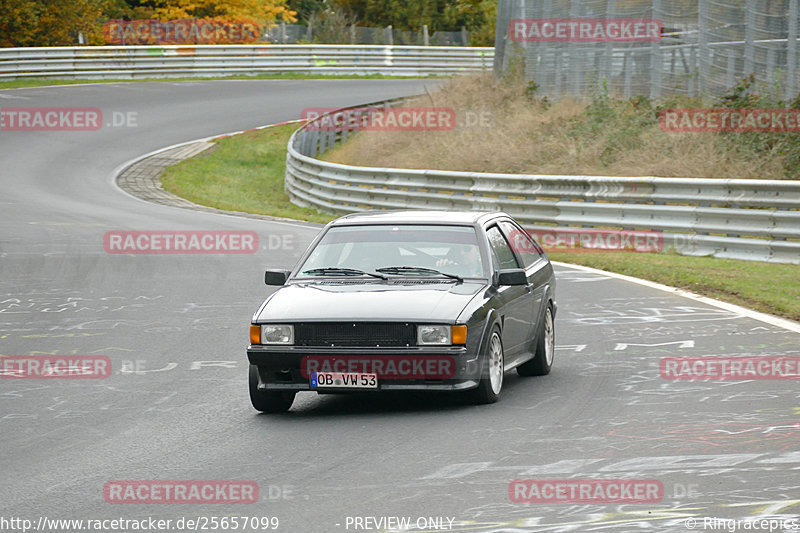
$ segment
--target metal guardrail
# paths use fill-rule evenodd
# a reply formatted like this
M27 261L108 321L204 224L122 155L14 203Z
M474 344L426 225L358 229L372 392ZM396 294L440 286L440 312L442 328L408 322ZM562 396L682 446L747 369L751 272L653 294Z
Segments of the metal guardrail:
M800 264L800 184L796 181L767 180L523 175L381 168L341 165L320 160L315 157L347 139L355 128L344 124L334 130L313 125L324 119L324 115L315 121L309 122L292 135L288 145L285 184L291 201L298 205L338 214L374 209L502 210L518 219L528 228L534 230L582 227L627 230L649 230L663 232L665 249L673 249L684 255L712 255L718 257ZM351 111L381 104L346 108ZM346 113L355 122L358 114ZM389 106L396 100L380 103Z
M263 45L128 46L11 48L0 49L0 80L26 79L39 77L69 79L131 79L157 77L170 77L250 75L288 72L325 74L390 75L417 76L491 70L494 56L494 48L361 45Z

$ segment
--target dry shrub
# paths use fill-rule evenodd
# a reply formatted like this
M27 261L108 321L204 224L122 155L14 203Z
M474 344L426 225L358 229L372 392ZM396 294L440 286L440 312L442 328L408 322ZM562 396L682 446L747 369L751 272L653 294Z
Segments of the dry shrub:
M488 113L492 124L444 131L384 132L367 131L359 133L347 143L325 154L324 160L345 164L389 168L435 169L481 172L579 175L747 178L784 178L781 156L734 150L716 134L667 133L661 130L657 120L657 111L648 101L644 107L632 102L613 99L607 109L592 102L566 99L551 104L545 100L531 97L519 78L499 79L488 73L453 78L438 91L414 99L407 106L454 108L460 121L468 114Z

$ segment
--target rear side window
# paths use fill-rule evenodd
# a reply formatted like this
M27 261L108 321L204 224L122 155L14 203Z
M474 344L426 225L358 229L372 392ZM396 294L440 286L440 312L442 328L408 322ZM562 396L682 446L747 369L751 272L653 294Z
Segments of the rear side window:
M509 269L520 268L516 258L505 238L497 226L492 226L487 231L487 236L491 247L498 261L498 269Z
M537 262L544 254L543 250L527 232L508 221L504 221L499 223L512 248L522 260L526 268Z

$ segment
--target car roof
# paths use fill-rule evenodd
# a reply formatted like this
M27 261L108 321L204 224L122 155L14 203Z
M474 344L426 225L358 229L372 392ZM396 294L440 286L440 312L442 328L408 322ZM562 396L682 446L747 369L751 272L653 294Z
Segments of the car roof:
M398 211L368 211L346 215L334 221L332 226L349 225L380 224L414 224L437 225L473 225L500 216L509 216L502 212L470 211L405 210Z

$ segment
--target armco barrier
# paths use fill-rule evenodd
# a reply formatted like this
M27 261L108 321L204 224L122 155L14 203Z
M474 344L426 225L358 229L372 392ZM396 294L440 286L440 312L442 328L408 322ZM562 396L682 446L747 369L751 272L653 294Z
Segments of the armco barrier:
M427 209L502 210L518 219L530 229L551 229L572 227L660 231L664 233L664 247L686 255L711 255L730 258L800 264L800 181L763 180L522 175L380 168L342 165L319 160L315 157L346 139L352 132L343 126L335 131L325 127L314 127L312 121L295 132L288 145L285 187L293 203L341 214L372 209ZM369 105L391 105L397 101ZM354 121L358 114L347 113Z
M304 73L369 75L374 74L412 76L449 74L492 69L494 48L417 46L354 45L263 45L191 45L10 48L0 49L0 80L40 78L81 79L132 79L166 77L189 77L264 74L290 72Z

